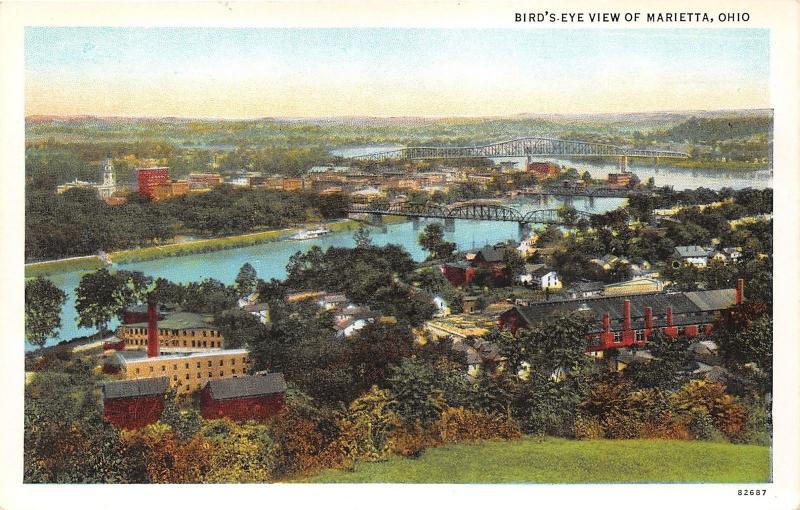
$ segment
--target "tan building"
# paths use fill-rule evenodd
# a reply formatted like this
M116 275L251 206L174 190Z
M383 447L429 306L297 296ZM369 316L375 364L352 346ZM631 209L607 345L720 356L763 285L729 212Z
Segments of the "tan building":
M249 365L249 351L241 349L207 352L181 353L147 357L145 352L137 351L117 351L108 363L118 368L124 379L146 379L156 377L167 377L171 387L175 388L178 394L182 394L200 390L206 382L230 377L235 377L248 374Z
M219 174L215 173L190 173L187 179L190 189L206 189L216 187L222 185L223 181L223 177Z
M156 186L153 190L153 200L163 200L188 194L189 190L189 182L185 180L172 180L170 182Z
M184 312L177 312L169 315L164 319L158 322L158 332L159 348L166 351L175 352L194 352L200 350L218 350L224 347L224 339L216 328L210 325L210 318L199 314ZM147 322L124 324L117 328L116 337L125 342L125 349L146 349L148 326Z
M659 292L663 290L663 283L658 280L650 278L639 278L635 279L607 285L604 287L603 296L614 296L629 295Z

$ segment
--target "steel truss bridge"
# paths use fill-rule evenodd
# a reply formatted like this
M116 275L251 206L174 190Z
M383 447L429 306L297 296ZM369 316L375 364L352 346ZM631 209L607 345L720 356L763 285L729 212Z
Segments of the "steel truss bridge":
M673 158L688 159L689 155L681 152L662 150L636 149L600 143L539 137L524 137L516 139L469 147L408 147L401 149L363 155L352 158L356 160L379 161L389 159L435 159L522 157L531 156L554 157L596 157L600 156L626 158L631 157L662 158Z
M536 197L543 196L574 197L603 198L626 198L632 195L654 195L655 193L649 190L628 189L624 188L596 187L573 187L551 186L544 186L535 188L522 188L514 191L519 195Z
M590 213L575 211L575 221L568 221L563 218L557 209L551 209L532 211L524 214L513 208L495 203L483 201L470 201L446 205L433 203L419 204L406 203L400 204L374 203L366 205L351 205L346 211L351 214L360 214L404 216L410 218L435 218L449 220L472 220L516 222L521 225L534 224L572 225L582 219L587 220L591 217Z

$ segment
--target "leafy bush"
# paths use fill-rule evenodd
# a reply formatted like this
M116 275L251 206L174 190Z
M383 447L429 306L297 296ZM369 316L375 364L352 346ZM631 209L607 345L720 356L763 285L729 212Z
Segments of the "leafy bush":
M518 425L511 418L484 412L451 407L443 410L439 418L432 426L433 432L441 442L453 442L500 438L505 439L521 438L521 432Z
M600 439L604 437L604 430L601 424L596 418L579 416L576 420L575 425L575 435L576 439Z

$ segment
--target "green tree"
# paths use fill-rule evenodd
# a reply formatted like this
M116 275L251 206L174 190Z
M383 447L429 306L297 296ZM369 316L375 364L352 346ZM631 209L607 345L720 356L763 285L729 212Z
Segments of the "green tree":
M558 217L567 225L574 225L577 221L578 216L575 208L569 205L564 205L559 207L557 211Z
M689 348L690 340L685 337L671 338L659 330L652 332L645 346L655 358L648 362L637 361L627 366L624 371L624 375L632 381L638 388L655 388L665 390L676 390L684 384L688 378L687 371L692 361L692 354Z
M372 245L372 240L369 229L362 223L355 232L353 238L356 243L356 247L360 248L364 248Z
M246 262L241 267L235 279L235 283L239 296L247 296L256 291L258 280L258 276L256 271L251 264Z
M429 252L429 259L433 259L439 257L444 242L444 232L442 226L436 222L426 225L418 240L420 245L427 251Z
M28 342L40 348L44 347L48 338L57 336L61 325L60 315L62 307L66 300L66 294L49 280L40 276L35 279L27 281L25 285L25 335Z
M125 284L116 275L111 274L107 269L103 268L93 272L84 274L75 290L76 300L75 306L78 317L78 325L84 327L96 327L101 335L105 333L108 322L122 311L125 305Z
M410 425L418 424L426 425L434 421L445 406L442 392L439 386L440 374L430 365L414 358L404 358L399 365L394 366L387 381L391 394L392 399L396 402L396 410L405 424Z

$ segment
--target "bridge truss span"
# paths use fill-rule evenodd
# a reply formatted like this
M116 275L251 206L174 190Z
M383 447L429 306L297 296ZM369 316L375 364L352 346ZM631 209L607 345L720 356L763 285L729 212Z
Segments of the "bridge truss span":
M367 214L381 216L385 215L400 216L411 218L429 218L453 220L502 221L515 222L522 225L533 224L573 225L582 220L589 220L592 214L581 211L572 211L573 217L565 217L559 209L551 209L532 211L524 214L513 208L500 204L474 201L453 204L446 206L434 203L418 204L395 204L377 203L361 206L355 205L348 208L347 213L352 214Z
M550 157L633 157L688 159L688 154L676 151L630 148L601 143L540 137L523 137L515 139L487 144L467 147L408 147L396 150L369 154L353 157L358 160L376 161L390 159L431 159L520 157L533 156Z

